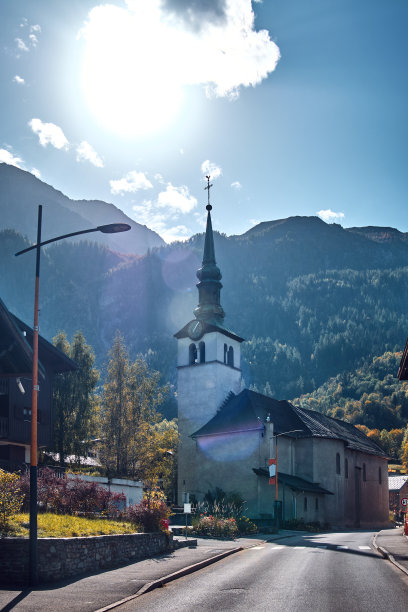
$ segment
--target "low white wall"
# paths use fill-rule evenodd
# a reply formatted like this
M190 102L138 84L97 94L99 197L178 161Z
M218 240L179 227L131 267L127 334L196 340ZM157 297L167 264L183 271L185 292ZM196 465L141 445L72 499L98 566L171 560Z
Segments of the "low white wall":
M127 479L119 479L115 478L110 480L106 477L100 477L85 475L77 475L68 473L67 476L72 479L78 477L88 482L95 482L103 487L113 493L123 493L126 498L126 507L141 502L143 498L143 485L141 481L135 481Z

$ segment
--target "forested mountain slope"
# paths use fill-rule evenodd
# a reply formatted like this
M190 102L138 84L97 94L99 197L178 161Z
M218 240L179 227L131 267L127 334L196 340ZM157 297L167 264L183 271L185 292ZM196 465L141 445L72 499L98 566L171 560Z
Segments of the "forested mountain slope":
M223 274L221 300L227 315L224 325L246 338L243 348L243 372L246 385L271 393L278 398L292 398L316 389L331 377L350 371L387 351L402 350L408 331L408 244L405 234L386 228L356 228L346 230L335 224L327 224L315 217L296 217L258 225L242 236L214 235L217 262ZM172 335L193 317L192 311L197 304L196 271L201 265L203 235L196 235L188 241L153 250L142 257L120 255L94 244L84 242L79 245L63 243L44 250L41 274L41 332L49 338L62 328L70 336L81 328L87 340L95 348L98 366L102 364L117 328L123 333L132 355L145 354L151 366L160 370L164 379L175 383L176 346ZM29 323L32 318L34 256L14 257L14 253L25 245L23 237L12 231L2 231L0 235L0 295L10 309Z

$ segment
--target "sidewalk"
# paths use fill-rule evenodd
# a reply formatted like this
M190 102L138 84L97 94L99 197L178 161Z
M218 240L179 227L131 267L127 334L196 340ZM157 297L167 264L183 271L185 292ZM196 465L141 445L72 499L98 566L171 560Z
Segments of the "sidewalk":
M383 530L376 534L373 540L373 544L382 555L383 557L388 559L402 571L408 575L408 537L403 534L403 527L398 527L396 528Z
M69 612L93 612L108 609L115 603L142 591L146 592L157 585L195 570L194 565L199 563L203 566L246 548L258 545L266 540L270 541L293 535L288 531L282 531L278 534L272 535L259 534L233 541L197 538L197 545L180 548L172 552L93 575L60 583L41 585L34 590L0 589L0 609L4 612L14 611ZM174 539L185 541L184 537L180 536ZM196 541L189 537L191 543Z

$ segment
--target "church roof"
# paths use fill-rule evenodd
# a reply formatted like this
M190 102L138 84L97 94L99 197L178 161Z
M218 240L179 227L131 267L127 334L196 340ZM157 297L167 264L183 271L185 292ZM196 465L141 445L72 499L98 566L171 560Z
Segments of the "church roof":
M278 474L278 482L287 486L291 488L296 491L307 492L318 494L326 494L333 495L333 493L322 487L318 483L314 483L306 480L297 476L287 474L279 471ZM269 478L269 471L265 468L253 468L254 473L260 476L264 476Z
M201 321L203 326L203 334L216 331L239 342L243 342L244 339L228 329L221 325L217 325L210 323L206 321ZM173 336L178 339L186 337L189 337L188 330L191 320L179 331Z
M213 418L197 431L192 434L192 438L254 430L263 430L268 414L273 423L275 435L287 433L287 437L300 438L316 438L337 439L343 441L349 449L379 456L387 457L386 453L377 445L351 424L332 418L317 412L296 407L284 400L279 400L245 389L237 395L230 393Z

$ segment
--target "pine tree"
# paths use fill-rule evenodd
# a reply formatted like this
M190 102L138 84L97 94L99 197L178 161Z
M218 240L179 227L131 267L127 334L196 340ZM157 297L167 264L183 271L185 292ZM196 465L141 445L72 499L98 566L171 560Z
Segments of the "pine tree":
M92 349L86 342L82 332L78 331L74 336L70 345L64 332L60 332L53 340L54 345L70 357L77 364L78 369L72 372L56 375L54 381L53 400L54 422L54 448L59 454L61 467L65 465L65 456L70 455L75 455L79 463L79 457L83 455L86 450L87 442L95 434L96 426L96 414L97 402L95 394L95 388L99 378L99 373L94 367L95 356Z

